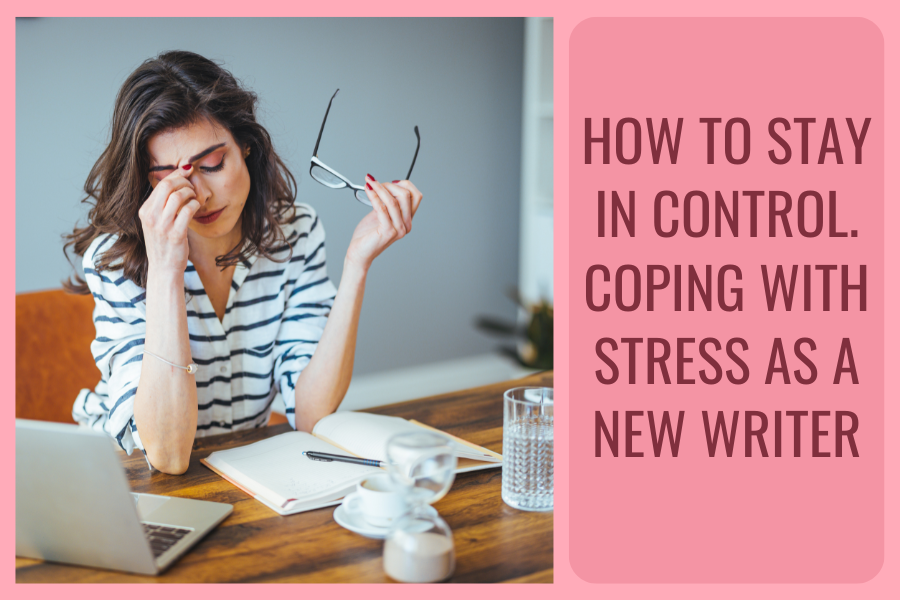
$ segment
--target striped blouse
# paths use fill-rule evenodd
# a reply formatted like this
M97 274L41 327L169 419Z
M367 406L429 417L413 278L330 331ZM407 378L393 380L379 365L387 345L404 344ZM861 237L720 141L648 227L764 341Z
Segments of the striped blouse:
M312 207L299 203L293 222L283 225L286 243L272 255L287 262L279 262L256 256L236 266L224 318L220 323L195 268L189 261L184 276L191 355L200 369L192 376L196 379L198 402L197 437L267 425L273 400L281 392L290 424L294 428L295 380L308 363L322 334L337 291L326 275L324 229ZM108 433L130 455L134 448L143 449L134 415L134 401L141 373L146 325L146 291L124 277L122 270L97 272L94 267L99 256L114 243L114 235L96 238L83 257L85 279L95 299L94 321L97 335L90 348L102 378L94 390L82 389L73 406L74 421Z

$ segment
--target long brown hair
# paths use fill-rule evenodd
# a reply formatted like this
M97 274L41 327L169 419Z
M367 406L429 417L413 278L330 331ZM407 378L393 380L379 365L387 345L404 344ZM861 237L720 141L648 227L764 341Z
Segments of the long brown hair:
M75 255L82 256L99 235L118 234L115 243L101 255L95 266L97 271L124 269L124 276L142 288L147 286L148 261L138 210L152 191L147 178L150 162L147 146L150 139L159 133L184 127L205 118L228 129L239 146L251 149L246 161L251 181L250 192L242 214L242 240L229 253L215 260L221 268L237 264L255 253L275 260L271 254L285 243L280 224L294 217L296 181L274 150L269 134L256 120L255 112L258 101L256 94L243 88L231 73L202 56L187 51L172 51L146 61L127 78L116 98L109 143L91 170L85 183L83 202L91 205L88 225L65 236L64 254L71 247ZM77 275L62 284L71 292L86 294L91 293L85 281Z

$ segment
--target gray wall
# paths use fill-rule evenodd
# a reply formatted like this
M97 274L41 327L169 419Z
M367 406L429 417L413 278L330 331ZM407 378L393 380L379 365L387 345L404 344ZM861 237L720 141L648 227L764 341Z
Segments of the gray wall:
M503 292L518 281L519 178L523 51L522 19L17 19L16 32L16 292L56 288L71 271L63 256L60 236L87 217L87 207L80 202L85 177L106 143L115 94L127 75L143 60L165 50L187 49L219 61L261 98L260 118L274 139L276 149L298 179L300 199L316 207L328 233L329 273L337 284L351 233L368 208L354 201L349 191L330 191L308 177L308 162L329 97L340 86L318 156L359 184L367 171L383 181L404 177L416 145L412 125L420 125L422 146L412 179L426 195L411 234L375 260L369 279L360 326L356 374L414 365L489 351L496 343L475 331L472 322L479 313L514 317L515 311Z

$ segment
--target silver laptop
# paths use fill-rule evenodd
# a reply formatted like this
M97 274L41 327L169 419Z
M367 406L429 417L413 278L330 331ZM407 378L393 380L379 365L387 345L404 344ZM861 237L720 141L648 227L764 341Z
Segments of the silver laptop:
M233 507L228 504L145 494L131 494L121 461L107 435L74 425L16 419L16 556L152 575L161 573L232 512Z

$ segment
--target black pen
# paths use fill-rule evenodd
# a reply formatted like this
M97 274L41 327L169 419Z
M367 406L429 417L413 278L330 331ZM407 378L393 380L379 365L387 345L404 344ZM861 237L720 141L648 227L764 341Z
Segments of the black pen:
M359 458L350 456L336 455L311 451L303 451L302 454L313 460L328 462L336 461L375 467L386 467L387 463L379 460Z

